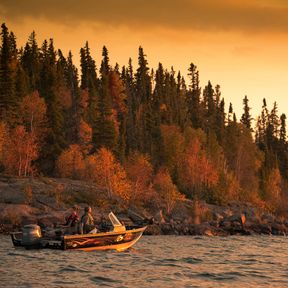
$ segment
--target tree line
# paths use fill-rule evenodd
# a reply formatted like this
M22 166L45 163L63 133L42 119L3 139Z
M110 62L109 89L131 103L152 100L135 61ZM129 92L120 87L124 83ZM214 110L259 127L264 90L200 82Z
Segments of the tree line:
M189 66L187 84L182 73L164 67L160 62L155 71L150 69L143 48L139 47L137 69L133 67L131 57L125 67L111 66L108 49L104 46L102 52L102 60L98 68L91 54L88 42L80 49L80 74L73 61L72 52L65 57L60 49L55 49L53 39L46 40L38 46L35 32L31 33L24 47L18 48L14 33L3 23L1 27L0 65L0 168L3 173L18 176L31 176L43 175L92 181L110 197L116 195L127 201L146 206L163 204L168 213L172 211L176 200L182 198L203 199L211 203L225 204L231 201L247 201L273 211L281 211L285 209L288 174L288 147L286 139L286 116L278 114L276 101L270 112L264 98L261 114L253 121L247 96L243 100L243 113L239 122L230 103L226 112L224 99L219 85L213 86L210 80L204 88L199 86L199 70L192 62Z

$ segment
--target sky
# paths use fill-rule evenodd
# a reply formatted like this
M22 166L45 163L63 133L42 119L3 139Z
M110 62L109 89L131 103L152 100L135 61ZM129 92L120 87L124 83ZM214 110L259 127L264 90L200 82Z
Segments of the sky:
M200 71L200 84L203 88L210 79L213 86L219 83L227 111L230 101L239 120L243 111L243 97L247 95L252 114L255 118L259 115L264 97L270 110L277 101L279 113L288 113L288 0L148 0L50 0L0 0L0 22L4 22L16 34L18 46L23 46L34 29L36 33L39 46L44 39L54 38L55 47L60 49L67 55L69 50L73 52L75 65L79 67L79 50L88 40L92 55L99 68L103 44L107 47L112 67L117 62L121 65L127 65L130 56L135 70L137 66L138 48L142 46L147 57L149 67L155 69L160 61L169 71L171 66L187 78L189 64L194 63Z

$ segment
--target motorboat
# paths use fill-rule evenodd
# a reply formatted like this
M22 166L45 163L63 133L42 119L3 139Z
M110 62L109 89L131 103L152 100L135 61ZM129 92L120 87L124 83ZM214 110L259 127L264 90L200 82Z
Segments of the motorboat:
M29 249L40 249L45 248L67 250L82 250L86 251L101 250L111 250L123 251L133 246L141 237L147 226L139 227L130 227L126 229L126 226L120 222L113 212L110 212L108 216L112 224L113 229L110 231L97 233L94 228L89 234L71 234L71 235L63 233L63 227L54 229L53 233L41 230L40 226L35 224L25 225L21 232L15 232L11 233L12 242L15 247L23 247Z

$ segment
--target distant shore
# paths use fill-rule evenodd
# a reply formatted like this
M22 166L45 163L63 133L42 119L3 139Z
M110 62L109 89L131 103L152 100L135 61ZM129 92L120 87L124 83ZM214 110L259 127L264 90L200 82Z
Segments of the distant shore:
M179 201L170 215L166 215L161 209L152 211L139 207L132 207L122 204L117 199L107 200L99 190L92 185L85 182L66 179L46 178L14 178L1 175L0 180L0 233L7 234L16 230L20 230L23 225L35 223L43 227L51 227L65 222L65 217L69 212L73 204L77 204L81 209L88 205L92 206L95 222L99 226L108 220L107 215L111 210L127 225L147 220L151 222L146 231L146 235L195 235L218 236L241 235L280 235L284 236L288 234L288 219L268 213L247 203L230 203L225 206L210 205L204 202L194 202L190 200L183 200Z

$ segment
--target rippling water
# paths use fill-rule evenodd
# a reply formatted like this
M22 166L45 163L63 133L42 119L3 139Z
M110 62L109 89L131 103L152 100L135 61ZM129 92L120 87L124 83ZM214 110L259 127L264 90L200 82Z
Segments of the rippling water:
M253 237L195 237L173 236L143 236L133 249L125 252L96 252L41 250L34 250L14 249L8 236L0 236L1 243L0 248L0 287L95 287L99 286L108 287L288 287L288 238L282 237L257 236Z

